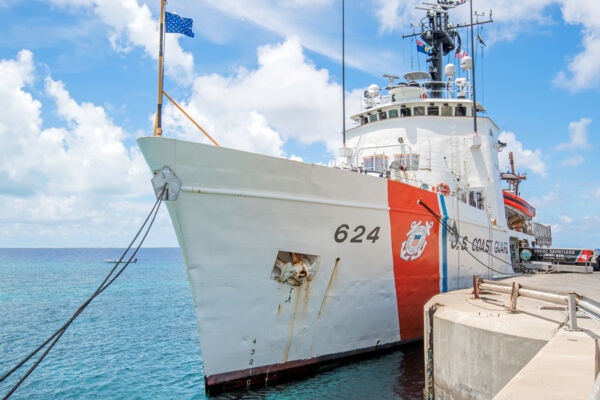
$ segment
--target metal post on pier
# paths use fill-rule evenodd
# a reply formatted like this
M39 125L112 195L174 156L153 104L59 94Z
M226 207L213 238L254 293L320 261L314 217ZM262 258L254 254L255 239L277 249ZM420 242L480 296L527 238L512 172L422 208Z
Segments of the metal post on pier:
M569 330L573 331L578 330L577 321L577 293L576 293L570 292L572 293L568 293L568 308L569 326Z
M480 295L479 290L479 286L480 280L479 276L475 275L473 277L473 291L474 299L479 299Z
M520 284L517 282L513 282L512 285L511 295L510 304L510 310L512 311L516 311L518 297L519 295Z

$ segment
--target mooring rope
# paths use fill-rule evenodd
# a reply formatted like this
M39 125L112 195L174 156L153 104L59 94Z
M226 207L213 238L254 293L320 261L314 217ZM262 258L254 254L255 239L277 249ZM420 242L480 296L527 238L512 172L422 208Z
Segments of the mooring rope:
M2 399L5 400L9 398L36 368L51 350L71 324L83 311L91 302L96 297L109 287L127 267L134 258L147 236L153 224L167 189L166 183L146 218L127 248L96 290L75 312L67 322L56 331L44 342L0 378L0 382L2 382L16 371L36 354L50 343L48 347L44 352ZM150 219L150 222L139 243L129 258L114 276L112 276L119 266Z
M455 230L447 225L447 223L443 221L442 217L434 211L426 204L422 201L418 199L418 204L422 205L423 207L439 221L450 234L456 235L457 239L460 239L475 247L474 243L470 241L465 237L460 235L457 230ZM501 272L494 269L480 260L473 254L468 250L466 246L463 248L459 245L459 249L465 250L469 255L486 268L490 270L499 274L506 275L511 275L504 272ZM490 256L512 267L512 263L510 263L490 253L489 254Z

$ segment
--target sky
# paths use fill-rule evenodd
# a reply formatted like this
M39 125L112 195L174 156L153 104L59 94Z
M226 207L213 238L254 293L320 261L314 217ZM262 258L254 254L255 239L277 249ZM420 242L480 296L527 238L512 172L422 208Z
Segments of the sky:
M152 134L157 97L159 0L0 0L0 247L125 247L154 202L148 169L134 140ZM341 69L341 0L170 0L166 10L194 19L194 38L169 33L166 38L165 89L223 146L316 163L328 163L341 143L342 108ZM501 138L509 148L500 154L502 167L506 170L508 151L514 151L518 171L528 173L520 194L538 210L537 221L553 226L554 247L600 247L600 152L598 95L600 91L600 4L595 0L473 0L474 10L493 13L494 24L485 24L479 32L487 45L476 48L478 99L502 131ZM421 17L414 0L346 0L346 101L348 115L359 110L360 93L372 82L385 87L384 73L401 75L412 70L426 70L424 56L416 54L414 41L402 38ZM168 103L164 110L164 135L207 143L207 139ZM162 210L147 240L147 246L178 246L166 211ZM457 24L468 20L468 4L455 9L452 17Z

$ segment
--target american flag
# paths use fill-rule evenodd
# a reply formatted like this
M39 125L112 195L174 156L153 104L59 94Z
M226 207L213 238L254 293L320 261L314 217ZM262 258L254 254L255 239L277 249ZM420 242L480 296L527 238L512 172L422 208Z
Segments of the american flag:
M466 51L462 50L459 52L455 52L455 58L462 60L465 56L468 56L468 53Z
M172 13L166 12L165 15L166 30L164 31L167 33L178 33L183 34L190 37L195 37L192 29L193 20L190 18L183 18L177 15Z

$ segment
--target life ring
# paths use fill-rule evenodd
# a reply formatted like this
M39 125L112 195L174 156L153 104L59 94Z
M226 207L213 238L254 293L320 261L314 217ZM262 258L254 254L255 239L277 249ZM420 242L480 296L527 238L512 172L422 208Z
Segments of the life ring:
M422 95L420 97L423 99L428 98L427 94L426 93L422 93Z
M445 196L449 195L450 194L450 190L449 186L445 183L442 182L437 185L437 192Z

